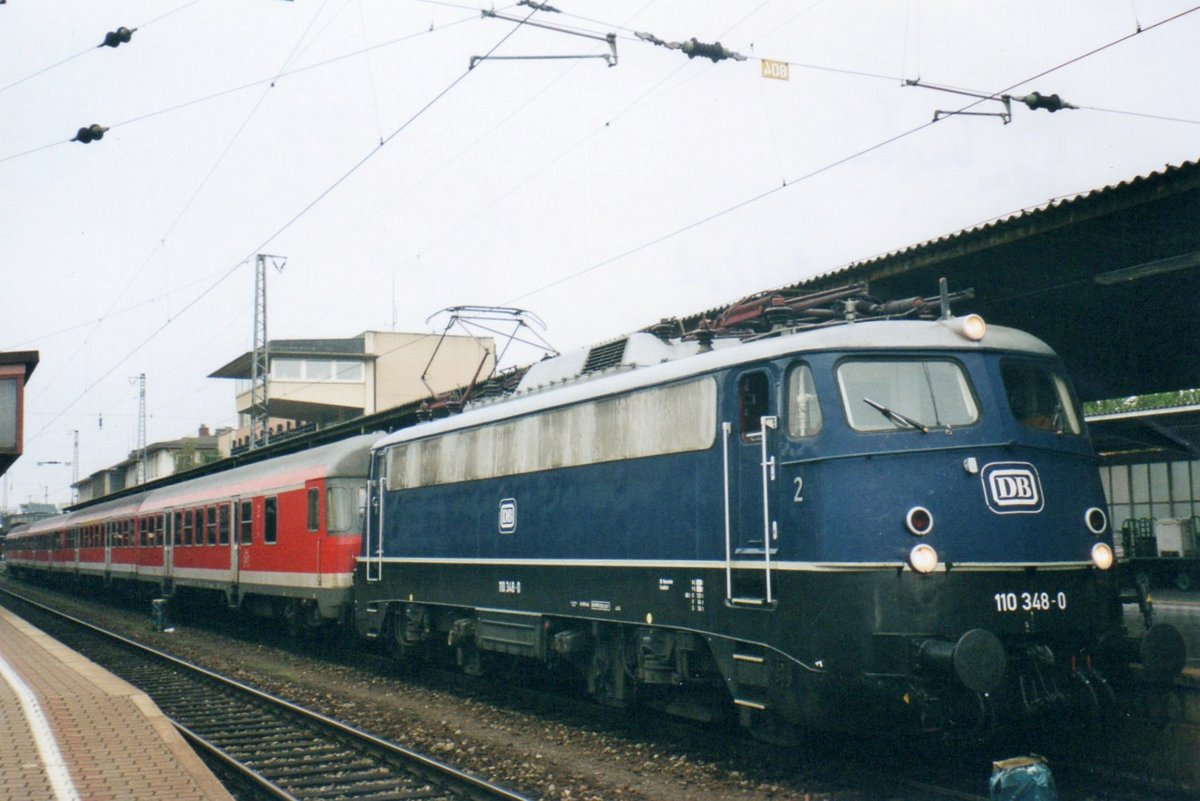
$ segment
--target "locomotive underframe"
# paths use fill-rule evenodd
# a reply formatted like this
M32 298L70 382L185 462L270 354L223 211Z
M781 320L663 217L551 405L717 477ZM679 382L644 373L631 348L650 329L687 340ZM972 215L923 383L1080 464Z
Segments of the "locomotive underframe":
M1091 568L978 570L954 568L925 577L903 568L860 570L775 569L771 604L743 605L726 599L724 570L717 568L464 564L397 562L384 565L377 581L366 581L360 563L355 622L361 635L386 642L402 658L442 647L467 673L481 672L489 654L504 654L577 669L592 696L613 704L650 700L689 717L712 717L736 712L752 729L780 720L823 728L870 731L883 719L918 731L988 726L1031 715L1098 712L1111 700L1101 663L1111 655L1104 643L1124 640L1114 577ZM998 595L1023 597L1065 599L1065 607L1009 611Z

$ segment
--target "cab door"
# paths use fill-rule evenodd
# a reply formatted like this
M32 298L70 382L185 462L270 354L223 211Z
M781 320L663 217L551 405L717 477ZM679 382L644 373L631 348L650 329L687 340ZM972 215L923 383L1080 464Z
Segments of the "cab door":
M383 551L384 501L386 482L386 451L380 450L374 454L372 470L367 485L366 509L364 525L362 556L365 562L365 577L368 582L379 582L382 578Z
M744 370L733 377L730 390L731 401L725 404L726 416L722 423L725 476L727 600L732 603L758 606L774 604L775 599L772 578L772 561L778 554L778 460L779 419L777 409L775 375L767 366Z

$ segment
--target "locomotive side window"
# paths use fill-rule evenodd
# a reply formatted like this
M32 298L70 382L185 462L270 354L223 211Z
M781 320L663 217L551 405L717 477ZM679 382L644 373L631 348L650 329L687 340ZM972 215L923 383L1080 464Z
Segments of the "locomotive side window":
M242 500L239 505L239 517L238 521L239 539L239 543L247 545L252 544L253 519L252 512L252 501L248 500Z
M770 414L769 380L766 373L754 372L741 376L738 385L740 430L743 441L755 440L761 433L761 418Z
M273 497L264 498L263 540L265 544L274 544L277 540L277 499Z
M792 367L788 375L787 392L787 433L794 438L808 437L817 433L822 425L822 416L810 367L805 364L798 364Z
M1045 364L1017 359L1002 359L1001 364L1001 374L1011 411L1017 422L1024 427L1064 434L1081 434L1080 418L1077 407L1065 378L1050 366Z
M979 412L969 380L959 364L951 361L930 359L890 360L847 360L836 368L846 418L853 429L865 432L893 431L898 429L927 431L931 428L946 428L970 425L978 421Z
M307 531L314 532L319 530L320 519L319 514L319 504L320 498L319 491L316 487L307 489Z

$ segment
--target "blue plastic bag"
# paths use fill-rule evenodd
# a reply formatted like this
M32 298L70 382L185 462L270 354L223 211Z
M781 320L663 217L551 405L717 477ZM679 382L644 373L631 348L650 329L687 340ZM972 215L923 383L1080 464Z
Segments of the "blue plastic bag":
M1058 797L1052 774L1044 758L1036 755L1031 755L994 762L992 775L989 783L990 801L1057 801Z

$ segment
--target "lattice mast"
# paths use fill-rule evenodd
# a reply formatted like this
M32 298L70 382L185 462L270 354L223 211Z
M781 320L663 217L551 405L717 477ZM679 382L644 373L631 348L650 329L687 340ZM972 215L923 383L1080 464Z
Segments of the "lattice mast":
M255 275L253 347L252 357L250 419L250 449L267 445L270 438L268 377L269 373L269 344L267 330L267 307L266 264L269 259L278 271L282 270L285 260L281 257L257 253Z

